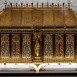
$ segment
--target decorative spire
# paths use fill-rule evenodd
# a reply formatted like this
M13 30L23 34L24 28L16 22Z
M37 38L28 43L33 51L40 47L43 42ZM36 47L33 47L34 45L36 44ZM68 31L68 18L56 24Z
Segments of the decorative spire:
M7 1L6 0L5 0L4 5L5 3L5 7L6 9Z

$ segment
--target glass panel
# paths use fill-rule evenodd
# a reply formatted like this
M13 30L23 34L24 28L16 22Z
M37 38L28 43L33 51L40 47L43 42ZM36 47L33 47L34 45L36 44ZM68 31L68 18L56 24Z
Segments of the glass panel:
M2 52L1 57L6 57L4 58L9 57L9 35L7 34L1 34L1 54Z
M16 35L12 35L12 57L15 57L19 58L20 56L20 35L18 34L14 34Z
M66 37L66 57L74 57L74 34L67 34Z
M67 42L66 45L66 56L68 57L70 55L69 48L69 42Z
M1 45L2 50L0 51L2 51L2 55L0 56L5 57L5 44L6 43L2 42L2 47Z
M12 57L15 57L15 53L16 49L15 50L16 46L15 42L12 42Z
M63 52L64 50L63 45L64 47L63 40L64 40L63 37L64 37L63 34L56 34L55 37L55 57L59 57L57 58L62 57L63 57Z
M24 42L23 45L23 57L26 57L26 42Z
M16 44L16 57L20 57L20 42L19 40Z
M70 52L71 52L70 56L73 57L73 48L74 48L73 44L74 46L73 42L71 42L70 47Z
M55 47L55 57L59 57L59 44L60 43L56 42Z
M45 58L52 57L53 50L52 41L52 35L50 34L45 34L44 37L44 56Z
M52 44L50 40L49 43L49 56L52 56Z
M30 53L31 49L30 42L27 42L27 56L30 57Z
M22 48L23 54L23 58L30 58L31 56L31 34L23 34L23 42L22 46L23 50Z
M60 56L63 56L63 42L60 42Z
M10 43L6 42L6 57L10 56L9 55L9 44Z
M44 44L45 50L45 57L49 56L48 55L47 52L48 54L47 42L45 40L45 46Z

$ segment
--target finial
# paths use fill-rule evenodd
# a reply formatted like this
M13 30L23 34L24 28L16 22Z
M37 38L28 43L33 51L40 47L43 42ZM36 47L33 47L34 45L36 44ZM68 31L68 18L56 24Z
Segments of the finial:
M28 7L28 1L26 4L26 7Z
M59 7L59 1L58 3L58 9Z
M23 4L21 1L21 9L23 5Z
M42 3L42 9L43 7L43 1Z
M52 6L53 8L54 4L52 1Z
M16 9L17 7L17 1L16 3Z
M37 3L37 9L38 7L38 1Z
M63 9L65 4L63 1Z
M31 5L33 9L33 1L31 4Z
M47 9L48 7L48 0L47 2Z
M5 7L6 9L7 1L6 0L5 0L4 5L5 3Z
M68 8L70 8L70 4L71 4L69 0L68 2Z
M10 4L10 5L12 9L12 1Z

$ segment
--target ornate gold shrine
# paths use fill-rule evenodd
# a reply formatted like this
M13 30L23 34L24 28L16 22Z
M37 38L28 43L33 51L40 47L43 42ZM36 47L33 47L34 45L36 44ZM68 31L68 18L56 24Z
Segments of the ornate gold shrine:
M38 65L38 64L45 63L77 63L77 18L76 14L71 10L73 9L67 8L58 8L54 7L56 8L7 8L3 10L0 14L0 63L34 63Z

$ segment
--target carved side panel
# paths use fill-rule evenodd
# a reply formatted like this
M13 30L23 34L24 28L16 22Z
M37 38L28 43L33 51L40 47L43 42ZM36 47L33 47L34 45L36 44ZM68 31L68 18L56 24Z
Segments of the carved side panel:
M13 34L12 37L12 46L11 44L12 48L12 58L19 58L20 56L20 35L18 34Z
M74 56L74 34L67 34L66 37L66 58L73 58Z
M54 10L54 25L57 26L63 26L64 25L63 22L64 22L63 19L63 10Z
M65 10L65 25L68 26L75 26L75 22L74 15L72 11Z
M16 26L14 27L18 26L21 26L21 10L12 10L11 21L12 26Z
M53 38L52 34L45 34L44 37L44 58L52 58L53 56L53 39L51 38Z
M2 12L1 17L1 26L11 26L11 11L10 10L6 10ZM15 20L15 19L14 18L14 20Z
M33 26L42 26L43 24L43 11L41 10L33 10L33 14L32 18L33 16L33 20L32 23L33 21Z
M22 39L22 57L25 58L31 58L31 34L23 34L22 37L23 41Z
M51 10L44 10L43 13L43 17L44 15L43 20L43 26L51 26L52 25L53 27L53 11Z
M22 13L22 26L32 26L32 10L23 10Z
M63 40L64 36L63 34L56 34L55 37L55 57L57 58L58 57L59 58L64 57L64 47L63 49L64 46L64 42L63 44L64 38Z
M9 58L10 55L8 54L10 54L9 49L9 35L7 34L2 34L1 37L1 58Z

